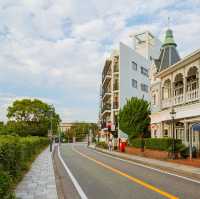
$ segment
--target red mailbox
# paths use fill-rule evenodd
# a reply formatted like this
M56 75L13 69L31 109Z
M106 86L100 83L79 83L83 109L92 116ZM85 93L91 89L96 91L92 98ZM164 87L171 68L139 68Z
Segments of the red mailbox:
M120 142L120 146L119 149L120 147L120 152L125 152L125 150L126 142Z

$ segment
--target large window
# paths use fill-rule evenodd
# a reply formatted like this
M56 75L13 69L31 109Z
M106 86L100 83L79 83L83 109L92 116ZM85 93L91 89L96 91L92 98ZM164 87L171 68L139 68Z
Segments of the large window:
M148 86L145 84L141 84L141 90L145 92L148 92Z
M133 88L137 88L137 80L133 79L132 80L132 86Z
M148 77L148 70L145 68L141 66L141 74L142 74Z
M137 64L133 61L131 62L132 66L132 70L138 71L137 70Z

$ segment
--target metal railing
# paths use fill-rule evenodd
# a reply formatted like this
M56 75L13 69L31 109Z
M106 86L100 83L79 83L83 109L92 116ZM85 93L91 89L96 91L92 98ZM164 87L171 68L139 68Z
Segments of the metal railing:
M102 113L105 111L110 111L111 109L111 104L109 103L105 104L104 104L102 108Z

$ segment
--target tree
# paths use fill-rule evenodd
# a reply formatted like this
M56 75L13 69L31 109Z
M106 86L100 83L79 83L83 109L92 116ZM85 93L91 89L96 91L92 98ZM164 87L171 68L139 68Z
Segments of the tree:
M140 99L135 97L132 97L132 98L128 100L122 109L120 109L119 114L119 128L129 136L129 139L132 139L136 137L140 137L143 138L148 131L148 128L150 124L150 116L149 118L150 112L150 104L146 101L144 99Z
M45 136L50 128L51 120L52 118L52 122L53 132L56 133L60 122L60 118L58 114L55 112L55 108L48 104L41 101L41 100L36 99L30 100L32 99L23 99L21 100L16 100L12 105L8 107L8 111L7 116L9 120L7 124L7 128L9 132L13 132L22 136L31 135Z

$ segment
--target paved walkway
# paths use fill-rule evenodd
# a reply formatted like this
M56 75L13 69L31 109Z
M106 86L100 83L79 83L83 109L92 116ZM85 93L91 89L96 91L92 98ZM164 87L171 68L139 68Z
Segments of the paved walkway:
M24 199L57 199L57 194L55 180L54 171L52 162L51 153L49 152L49 148L47 148L41 153L33 163L31 168L29 172L27 173L23 179L18 185L16 189L16 194L17 198Z
M168 162L154 159L143 157L130 154L122 153L114 151L111 152L107 150L98 148L97 147L96 149L94 145L89 147L94 148L97 150L106 153L110 154L117 157L122 158L129 160L135 161L137 162L162 168L170 169L174 171L177 171L187 173L195 176L199 178L200 178L200 168L184 165L179 164L175 163Z

